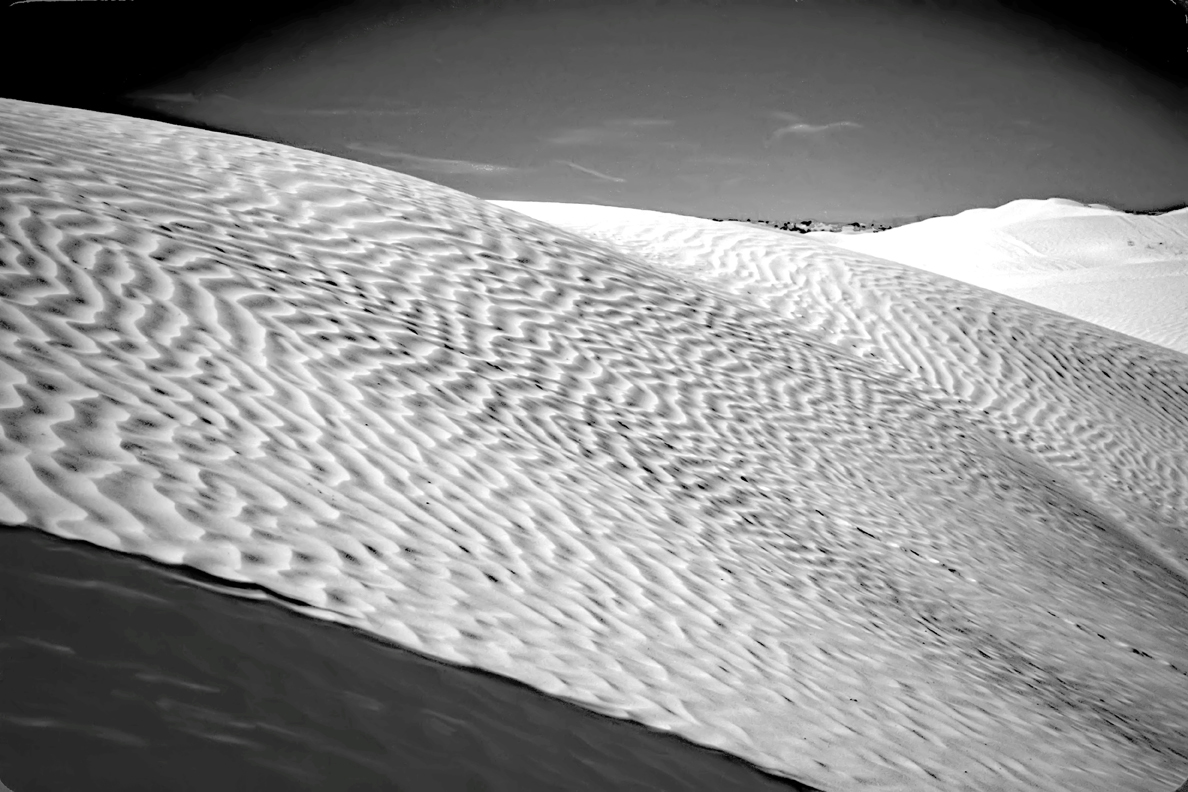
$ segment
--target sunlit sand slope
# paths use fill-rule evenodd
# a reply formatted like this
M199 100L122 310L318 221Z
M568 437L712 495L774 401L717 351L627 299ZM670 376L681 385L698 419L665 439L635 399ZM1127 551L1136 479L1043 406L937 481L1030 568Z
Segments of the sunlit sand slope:
M1133 215L1099 206L1088 206L1065 199L1030 200L1025 198L994 209L974 209L949 217L935 218L874 234L813 233L812 238L973 283L1183 352L1188 354L1188 209L1155 216Z
M814 247L810 255L784 246L787 235L760 232L743 245L694 234L621 250L415 178L281 146L111 116L0 101L3 299L0 311L0 519L262 585L405 646L514 677L597 710L669 729L829 790L1155 790L1179 784L1188 766L1188 587L1172 570L1182 549L1188 362L1185 357L932 275Z

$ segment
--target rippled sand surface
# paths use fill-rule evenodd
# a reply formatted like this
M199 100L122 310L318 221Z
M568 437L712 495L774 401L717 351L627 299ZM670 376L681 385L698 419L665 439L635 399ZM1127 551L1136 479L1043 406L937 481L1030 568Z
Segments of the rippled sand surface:
M662 728L828 790L1155 790L1174 787L1188 771L1188 509L1188 356L975 287L786 234L689 220L617 230L559 226L398 173L268 143L100 114L0 100L0 520L273 589L315 616L346 622L421 653L506 675L600 712Z

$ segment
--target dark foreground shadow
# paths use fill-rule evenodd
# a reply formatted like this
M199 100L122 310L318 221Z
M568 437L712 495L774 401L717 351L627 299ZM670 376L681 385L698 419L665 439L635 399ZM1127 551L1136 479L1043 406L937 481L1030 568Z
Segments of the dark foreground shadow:
M635 724L598 715L494 675L454 667L375 640L358 631L298 614L275 603L227 596L178 579L178 570L29 530L0 528L0 778L13 792L121 790L399 790L409 792L568 790L656 792L660 790L809 790L813 788L768 775L741 760Z

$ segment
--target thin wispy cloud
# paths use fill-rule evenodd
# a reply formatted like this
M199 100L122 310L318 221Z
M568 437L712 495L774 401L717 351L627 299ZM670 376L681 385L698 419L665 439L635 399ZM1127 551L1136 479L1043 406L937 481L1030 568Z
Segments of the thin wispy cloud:
M330 107L314 107L310 108L292 107L260 106L260 108L264 113L274 114L312 116L386 116L391 117L417 115L423 112L415 108L380 108L364 106Z
M589 175L598 179L618 183L623 183L627 181L625 178L609 175L588 167L566 160L556 160L555 162L566 166L582 173Z
M710 152L687 158L682 165L683 169L695 169L699 167L713 167L726 166L730 167L751 166L759 164L765 164L765 160L756 158L752 156L746 156L731 154L714 153Z
M189 92L170 93L166 92L137 92L127 96L137 102L173 105L190 105L202 103L232 103L260 113L273 115L314 116L378 116L393 117L415 115L422 111L417 108L402 106L384 106L383 102L362 102L354 104L335 106L287 106L247 101L224 93L200 94Z
M653 118L628 118L610 120L595 125L566 129L544 140L548 143L560 146L583 146L616 144L634 141L649 131L669 126L674 122L670 120Z
M143 92L128 94L126 98L141 102L150 102L170 104L192 104L201 101L214 98L231 98L221 94L210 95L205 97L191 92L169 93L157 92L153 93Z
M787 123L774 131L765 142L766 146L788 136L812 136L848 128L861 128L861 124L851 121L841 121L824 124L812 124L801 121L800 117L794 114L782 112L776 112L771 115Z
M491 175L514 172L520 169L512 166L467 160L426 157L412 154L381 145L357 143L349 143L345 146L352 151L379 157L398 163L403 168L425 172L460 175L472 174Z

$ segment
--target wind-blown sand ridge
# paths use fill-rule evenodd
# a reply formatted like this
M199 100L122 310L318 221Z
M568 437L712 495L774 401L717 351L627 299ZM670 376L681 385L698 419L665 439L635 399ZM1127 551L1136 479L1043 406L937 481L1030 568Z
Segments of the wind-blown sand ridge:
M1188 767L1188 546L1182 528L1188 497L1188 357L949 279L761 229L704 228L691 219L617 227L592 239L412 177L280 145L106 115L6 101L1 102L0 519L264 586L409 648L505 674L598 710L671 730L826 789L1156 790L1179 783Z

